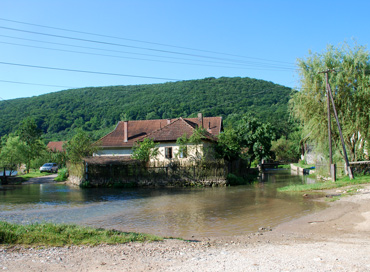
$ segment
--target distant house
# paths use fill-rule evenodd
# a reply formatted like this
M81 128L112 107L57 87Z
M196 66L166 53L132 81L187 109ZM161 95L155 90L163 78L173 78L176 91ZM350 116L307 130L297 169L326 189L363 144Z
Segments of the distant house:
M57 141L55 142L49 142L47 145L47 147L50 151L55 152L65 152L65 149L63 148L63 144L67 143L64 141Z
M195 155L200 156L205 155L198 153L194 144L187 144L187 152L180 152L180 145L176 143L177 139L184 135L190 137L197 128L203 128L205 131L201 144L202 150L216 142L218 136L222 130L222 117L205 117L200 113L197 118L184 118L168 119L148 120L122 121L117 124L115 130L100 139L99 144L101 148L94 156L132 156L132 148L136 142L139 142L148 137L158 144L159 150L159 155L152 160L168 162L176 158L180 160L188 160Z

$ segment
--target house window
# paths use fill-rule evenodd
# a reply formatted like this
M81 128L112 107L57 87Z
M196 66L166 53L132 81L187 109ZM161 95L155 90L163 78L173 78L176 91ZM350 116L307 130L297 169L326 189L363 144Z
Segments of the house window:
M166 147L165 150L165 157L168 159L172 159L172 147Z
M179 153L179 158L186 158L187 156L187 147L186 146L182 148L180 148Z

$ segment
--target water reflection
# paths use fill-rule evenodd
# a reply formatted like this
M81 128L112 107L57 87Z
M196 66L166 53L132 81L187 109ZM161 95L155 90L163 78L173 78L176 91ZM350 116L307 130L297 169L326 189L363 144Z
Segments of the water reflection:
M322 208L325 204L310 201L297 194L278 193L276 188L289 184L306 182L299 176L293 176L288 172L276 171L265 175L263 181L249 186L243 186L215 188L129 189L81 189L64 185L46 184L23 185L14 190L0 192L0 220L23 223L46 221L72 223L101 227L112 228L124 231L133 231L188 238L192 236L214 236L240 234L256 231L260 227L273 226L296 217Z

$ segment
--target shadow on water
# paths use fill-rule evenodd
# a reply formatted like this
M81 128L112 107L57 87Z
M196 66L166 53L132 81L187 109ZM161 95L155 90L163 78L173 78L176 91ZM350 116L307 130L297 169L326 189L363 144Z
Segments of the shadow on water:
M304 177L291 175L289 171L272 171L264 174L262 181L251 185L228 187L194 188L163 188L159 189L147 188L126 189L104 188L82 189L65 185L51 184L39 184L18 186L14 191L0 191L0 220L22 223L49 221L61 223L73 223L98 227L111 228L124 231L131 231L151 233L161 235L189 238L193 236L213 236L242 234L256 231L260 227L273 226L319 209L323 208L325 204L308 200L300 194L294 194L278 193L276 189L286 185L306 182Z

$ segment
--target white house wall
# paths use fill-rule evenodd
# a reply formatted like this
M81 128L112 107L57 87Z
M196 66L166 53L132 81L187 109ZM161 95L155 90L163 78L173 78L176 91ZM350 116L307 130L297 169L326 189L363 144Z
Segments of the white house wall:
M213 159L214 155L211 143L206 142L202 142L204 143L198 145L190 144L187 145L187 158L179 158L178 153L179 155L179 150L180 146L175 142L170 143L158 143L158 154L156 158L151 158L150 162L162 162L169 163L175 159L185 163L190 161L194 161L196 159L200 159L203 155L203 150L207 151L205 155L207 159ZM95 156L132 156L132 148L118 148L116 149L102 149L93 154ZM172 159L165 158L165 150L168 146L172 148Z
M204 142L204 143L197 145L191 144L187 144L187 157L185 158L180 158L178 154L179 154L179 150L180 146L178 144L174 143L162 143L158 144L158 149L159 153L156 158L152 158L150 161L153 163L158 162L163 162L168 163L174 160L175 159L179 161L184 163L196 160L202 158L203 154L203 145L205 149L212 147L209 143ZM165 157L165 149L169 147L173 148L172 149L172 159L169 159ZM213 157L213 152L211 152L212 154L211 156L207 156L207 158ZM210 155L208 152L206 154Z
M130 148L127 148L123 149L104 149L100 150L95 153L94 152L94 156L131 156L132 154L132 149Z

